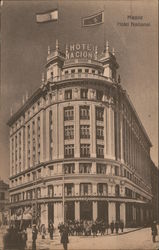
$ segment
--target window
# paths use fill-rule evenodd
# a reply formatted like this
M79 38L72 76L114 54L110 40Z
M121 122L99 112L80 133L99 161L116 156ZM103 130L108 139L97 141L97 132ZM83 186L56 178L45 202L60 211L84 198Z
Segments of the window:
M41 188L37 188L37 198L41 198Z
M119 196L120 194L120 190L119 185L115 185L115 196Z
M5 200L5 193L4 192L0 192L0 201L3 200Z
M80 91L80 95L81 99L87 99L88 97L88 89L81 89Z
M75 171L75 164L74 163L70 163L68 164L64 164L64 174L73 174Z
M74 109L71 105L71 107L65 107L64 110L64 118L65 122L67 120L73 120L74 118Z
M96 169L97 174L106 174L106 165L104 164L97 164Z
M100 158L104 158L104 145L98 145L97 143L97 157Z
M96 135L97 139L102 139L103 141L104 137L104 127L102 126L97 126L96 129Z
M71 74L75 74L75 69L72 69L71 72Z
M73 139L74 137L74 126L72 125L70 126L65 126L64 129L64 139Z
M82 73L82 69L78 69L78 73Z
M66 76L68 74L68 70L66 70L65 73Z
M90 126L88 125L81 125L80 128L80 138L90 138Z
M48 197L51 198L53 197L53 185L49 185L48 188Z
M95 74L95 70L92 70L92 74Z
M64 157L67 158L74 157L74 144L68 144L70 145L65 145L64 148Z
M91 195L92 193L92 184L88 183L81 183L80 186L80 192L81 196L86 195Z
M132 198L132 190L128 188L125 188L125 193L126 197L131 198Z
M104 108L100 107L96 107L96 120L103 121L104 119Z
M65 196L72 196L74 193L74 184L70 183L69 184L65 184Z
M91 163L80 163L79 166L79 173L91 173Z
M115 176L119 176L119 167L117 166L115 166Z
M108 188L106 183L98 183L97 186L97 191L98 195L105 195L106 197L107 193Z
M80 156L83 157L90 157L90 144L81 144L80 147Z
M89 73L89 69L85 69L85 73L89 74L87 73Z
M89 106L81 106L80 109L80 119L89 119L90 118L89 113Z
M65 90L65 100L69 100L72 99L72 89L68 90Z
M96 96L97 100L102 100L103 96L103 92L98 90L96 92Z

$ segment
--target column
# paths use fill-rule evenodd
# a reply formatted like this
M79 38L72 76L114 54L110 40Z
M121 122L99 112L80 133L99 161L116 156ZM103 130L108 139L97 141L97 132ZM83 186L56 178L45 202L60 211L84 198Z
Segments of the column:
M55 228L58 227L59 222L58 217L58 207L57 202L54 202L54 224Z
M133 205L132 209L133 211L133 221L136 221L136 208L134 204Z
M107 165L106 174L107 175L112 175L111 169L111 165Z
M93 195L97 195L97 183L93 183L92 186L92 191Z
M17 173L19 173L19 133L18 132L16 133L17 137Z
M46 114L45 112L47 111L41 110L40 113L40 162L43 162L46 158L46 124L45 122L46 118Z
M104 158L107 158L108 156L107 157L108 153L108 141L106 140L108 140L107 136L108 138L107 129L107 107L105 107L104 112Z
M80 120L79 115L79 105L75 104L74 107L74 149L75 157L79 158L80 156L80 122L79 118Z
M108 220L109 225L112 221L115 221L116 217L116 212L115 214L116 211L115 202L108 202L108 214L109 222Z
M59 142L58 146L59 148L58 153L59 151L59 156L57 157L62 158L64 158L64 117L63 110L63 106L61 103L58 107L57 113L58 111L58 117L59 119L57 123L58 129L59 141L57 142ZM54 145L53 146L54 148Z
M97 201L93 201L93 220L95 221L97 218Z
M48 204L41 204L41 224L45 224L45 227L48 227Z
M22 130L22 135L21 139L22 137L21 146L21 171L24 171L25 169L25 163L27 156L26 158L25 149L26 145L25 138L25 128L23 125Z
M120 150L121 156L121 161L123 164L124 160L123 147L123 123L122 114L120 114L120 148L121 152Z
M38 126L37 122L38 124L37 117L39 116L36 116L35 123L35 163L38 163L38 132L37 131Z
M79 174L79 162L75 162L75 174Z
M96 162L92 162L92 167L91 172L92 174L96 174Z
M75 186L75 196L79 196L80 194L80 184L79 183L75 183L74 188Z
M46 161L49 161L50 159L50 132L49 130L50 126L49 113L50 109L47 108L45 112L46 112L46 116L45 123L46 128L45 132L46 138L46 145L47 145L45 149L46 155ZM55 115L56 117L56 112Z
M114 159L115 159L115 133L114 118L114 111L111 107L110 109L110 113L111 123L111 130L110 128L111 132L111 158Z
M57 108L57 104L56 104L54 105L53 106L53 110L52 108L53 116L53 159L57 159L58 157L58 115Z
M30 166L33 166L33 134L32 131L33 133L32 128L32 120L31 118L30 127Z
M120 206L120 220L123 221L125 227L126 221L126 216L125 203L121 203Z
M13 153L12 149L13 151L12 146L12 137L10 137L10 176L12 176L13 175L12 170L12 151Z
M59 223L64 221L63 214L63 206L62 202L59 202L57 203L58 209L57 213L58 211L58 217Z
M96 157L96 119L95 106L96 105L92 104L90 106L90 151L91 157Z
M75 220L80 220L80 202L79 201L75 201Z

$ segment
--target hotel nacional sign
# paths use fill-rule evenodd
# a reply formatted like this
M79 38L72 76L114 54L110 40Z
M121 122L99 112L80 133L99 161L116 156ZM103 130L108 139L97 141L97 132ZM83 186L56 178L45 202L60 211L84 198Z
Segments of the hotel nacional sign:
M80 44L78 43L74 43L76 44L69 44L71 45L67 46L66 53L66 59L77 59L81 58L92 59L95 57L95 54L97 50L97 45L93 45L88 43L89 44L84 43Z

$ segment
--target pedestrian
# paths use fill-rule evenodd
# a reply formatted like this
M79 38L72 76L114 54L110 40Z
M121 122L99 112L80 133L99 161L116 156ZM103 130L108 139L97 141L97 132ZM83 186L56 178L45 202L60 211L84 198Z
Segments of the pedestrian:
M151 224L152 235L152 239L154 243L156 240L156 235L158 234L157 229L157 225L156 221L153 221L152 226Z
M32 250L36 250L36 243L38 231L36 227L36 224L33 224L32 235Z
M119 228L119 224L117 220L115 223L115 226L116 234L118 234Z
M67 244L69 243L68 234L68 229L65 225L64 227L61 234L61 243L63 244L64 250L67 250Z
M26 229L23 229L22 233L21 234L22 243L21 246L22 244L22 249L25 249L27 246L26 241L27 243L27 233Z
M44 224L42 224L41 227L41 231L42 239L45 239L46 233L46 229Z
M123 232L124 226L124 225L123 221L120 221L119 226L121 230L121 232Z
M53 240L53 238L54 226L51 220L49 224L49 229L50 239Z
M109 226L108 222L106 222L105 227L107 235L108 235Z
M114 231L114 221L112 221L110 225L111 233L112 235Z

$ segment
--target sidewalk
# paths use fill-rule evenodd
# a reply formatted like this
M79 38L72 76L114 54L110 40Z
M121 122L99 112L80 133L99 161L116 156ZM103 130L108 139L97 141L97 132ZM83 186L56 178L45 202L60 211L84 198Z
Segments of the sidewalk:
M59 250L63 249L63 245L60 242L60 235L58 231L56 230L55 234L54 232L54 236L53 240L50 240L48 232L46 235L46 238L44 239L43 240L39 232L36 243L37 247L37 250L50 250L54 249ZM93 237L92 235L90 236L69 236L69 243L72 243L79 242L81 238L81 240L85 238L90 239L95 238L112 237L117 235L116 233L110 234L110 231L109 234L102 235L102 236L98 234L97 236ZM31 250L32 248L32 229L28 229L27 231L28 235L27 246L27 250ZM141 229L143 228L125 228L123 232L119 232L118 235L119 235L127 234Z

